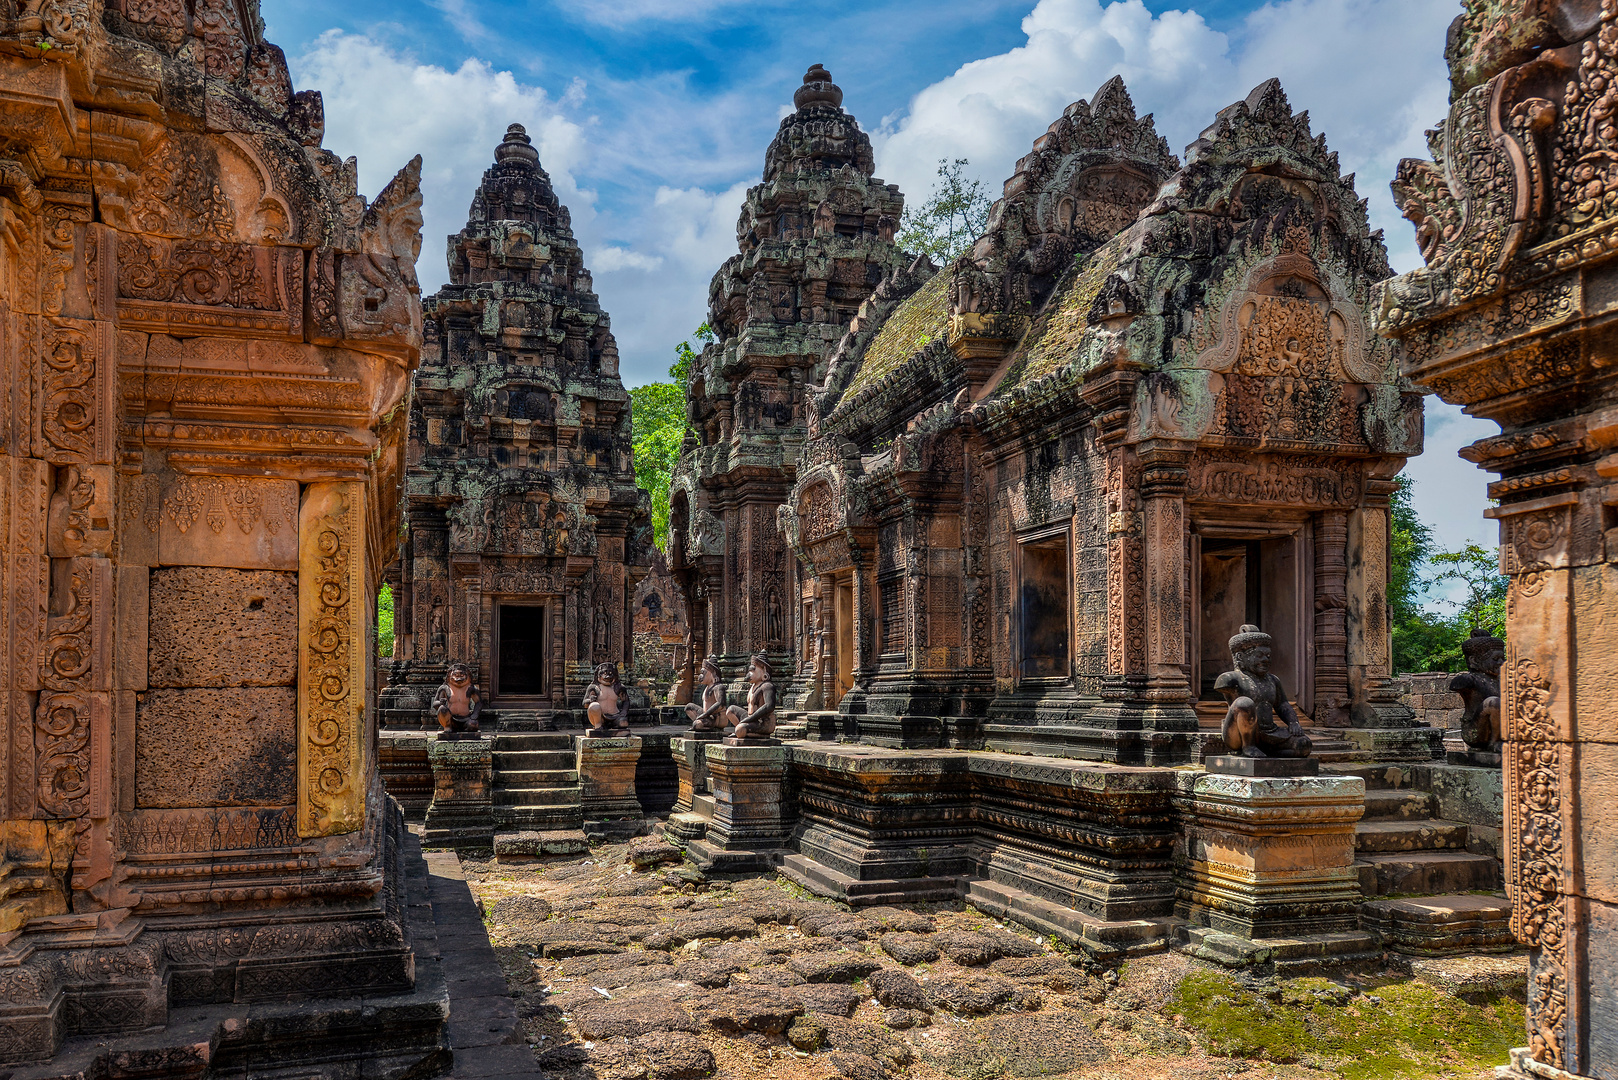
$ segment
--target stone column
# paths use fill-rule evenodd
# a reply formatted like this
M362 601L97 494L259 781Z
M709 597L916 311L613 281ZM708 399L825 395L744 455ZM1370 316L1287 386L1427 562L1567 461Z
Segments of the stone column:
M1403 161L1394 185L1395 201L1425 235L1443 239L1426 246L1428 265L1381 284L1373 305L1381 332L1400 341L1407 375L1470 414L1497 421L1503 430L1464 449L1461 455L1500 476L1487 491L1500 504L1485 513L1501 522L1501 569L1509 578L1502 691L1506 877L1514 933L1530 950L1525 1045L1499 1073L1506 1078L1613 1078L1618 1072L1618 857L1611 820L1618 797L1618 706L1613 693L1618 631L1618 361L1610 327L1618 313L1618 233L1610 204L1615 181L1598 169L1588 181L1575 175L1563 148L1599 155L1611 150L1600 87L1618 82L1618 61L1608 43L1618 26L1618 14L1562 0L1536 5L1469 0L1444 49L1453 60L1451 106L1435 162ZM1504 199L1487 209L1474 193L1487 189Z
M1314 722L1324 726L1346 726L1349 722L1349 703L1346 624L1348 516L1346 511L1332 510L1314 515L1314 566L1315 572L1314 619L1315 655Z
M1141 446L1143 523L1145 558L1146 686L1142 696L1146 703L1142 726L1154 731L1195 733L1198 726L1188 674L1186 596L1187 586L1186 529L1184 495L1190 447L1155 441ZM1168 736L1149 745L1147 761L1187 760L1195 752L1188 742L1178 746Z
M1391 640L1386 596L1389 572L1390 527L1390 498L1395 486L1390 480L1367 478L1365 505L1349 516L1346 628L1351 721L1356 728L1408 728L1414 725L1414 712L1400 701L1391 677ZM1441 749L1441 741L1429 749L1424 742L1412 752L1431 758Z
M794 815L786 796L786 778L789 749L785 746L731 745L716 742L705 747L714 799L714 814L705 839L689 841L686 849L703 871L749 873L767 870L785 853Z
M1273 965L1276 972L1306 973L1339 964L1375 959L1377 937L1358 931L1359 881L1354 867L1355 825L1364 813L1365 781L1357 776L1247 776L1192 772L1182 775L1176 801L1183 822L1175 844L1176 915L1192 924L1189 934L1194 954L1232 966Z
M433 777L433 796L426 813L423 843L429 846L492 849L494 833L492 739L475 738L427 739L427 754Z
M591 839L623 839L639 835L645 828L644 815L636 794L635 775L643 741L639 736L617 737L595 737L582 735L575 737L584 833Z

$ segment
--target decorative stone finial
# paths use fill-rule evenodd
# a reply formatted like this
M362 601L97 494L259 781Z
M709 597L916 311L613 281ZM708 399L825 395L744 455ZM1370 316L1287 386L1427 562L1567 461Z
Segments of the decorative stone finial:
M507 132L502 142L495 150L496 162L503 164L519 160L535 164L539 161L538 151L534 148L524 126L518 123L513 123L508 126Z
M795 108L802 109L813 103L823 102L835 107L840 107L843 99L843 91L834 83L828 70L822 64L815 64L809 68L804 77L802 86L795 92L793 100Z

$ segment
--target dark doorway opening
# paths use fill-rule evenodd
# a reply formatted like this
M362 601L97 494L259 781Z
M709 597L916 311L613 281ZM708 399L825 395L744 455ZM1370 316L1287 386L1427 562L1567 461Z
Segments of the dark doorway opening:
M1069 558L1068 537L1064 534L1021 544L1021 581L1020 614L1021 674L1028 678L1066 677L1069 673Z
M546 608L539 606L501 605L499 612L499 649L496 693L503 695L543 695L545 691L545 677L547 664L546 635Z

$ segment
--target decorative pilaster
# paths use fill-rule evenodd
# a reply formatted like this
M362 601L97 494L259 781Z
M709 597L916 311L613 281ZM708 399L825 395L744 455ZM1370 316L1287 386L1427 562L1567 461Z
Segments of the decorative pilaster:
M1341 726L1349 723L1349 691L1346 626L1348 513L1340 510L1326 510L1315 515L1314 540L1315 594L1313 604L1316 651L1315 655L1314 722L1323 726Z
M354 832L364 826L366 794L370 778L365 726L367 611L365 560L365 487L360 481L307 484L299 512L298 639L298 835L323 836Z
M1195 732L1198 726L1187 671L1187 534L1184 497L1190 448L1148 443L1140 451L1145 574L1145 703L1144 726L1153 730Z

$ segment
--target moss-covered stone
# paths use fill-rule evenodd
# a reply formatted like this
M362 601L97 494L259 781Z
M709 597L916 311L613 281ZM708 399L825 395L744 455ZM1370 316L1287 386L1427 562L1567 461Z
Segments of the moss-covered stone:
M1193 972L1183 981L1167 1010L1199 1036L1208 1052L1221 1055L1309 1065L1348 1080L1379 1080L1396 1077L1472 1076L1506 1059L1508 1050L1522 1039L1522 1007L1504 996L1471 1005L1418 981L1393 983L1368 994L1353 995L1322 979L1287 980L1268 994L1244 987L1232 975L1216 972Z

